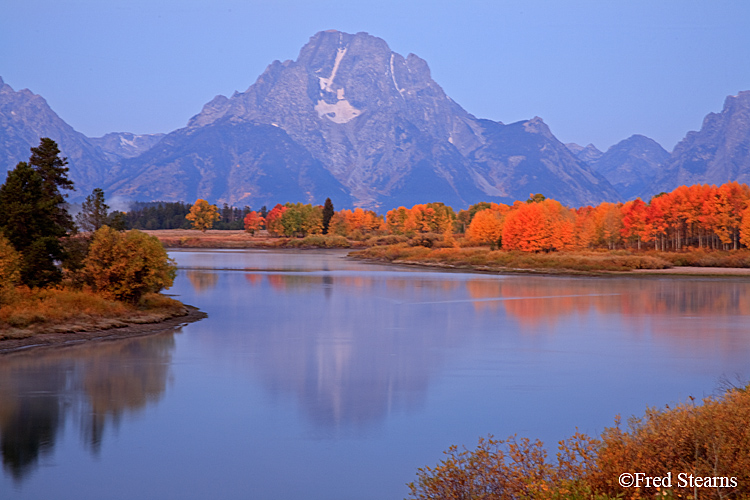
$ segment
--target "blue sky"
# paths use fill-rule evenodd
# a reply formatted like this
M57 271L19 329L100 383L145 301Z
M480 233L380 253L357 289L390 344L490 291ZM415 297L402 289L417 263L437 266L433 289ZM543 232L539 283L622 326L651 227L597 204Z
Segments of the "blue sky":
M74 128L91 137L118 130L139 133L169 132L182 126L214 96L246 90L273 60L296 59L301 48L315 32L331 28L349 32L365 31L386 40L392 50L402 54L415 53L428 62L434 78L453 99L475 116L509 123L540 115L562 142L594 143L602 151L635 133L651 136L669 150L690 130L698 130L706 113L720 111L725 97L750 88L750 2L745 0L673 1L646 0L548 1L361 1L297 0L255 1L135 0L4 0L0 22L0 76L16 90L27 88L45 97L52 108Z

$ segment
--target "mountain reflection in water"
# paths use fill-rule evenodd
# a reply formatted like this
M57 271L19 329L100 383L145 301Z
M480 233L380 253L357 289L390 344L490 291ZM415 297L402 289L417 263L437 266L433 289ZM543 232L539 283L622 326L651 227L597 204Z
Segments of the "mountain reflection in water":
M708 343L721 356L734 359L750 352L744 332L718 318L745 318L750 312L750 288L743 282L705 280L500 276L415 272L315 272L283 271L222 271L220 279L224 300L236 295L246 299L246 305L222 307L223 318L240 309L248 321L238 329L201 337L207 349L223 360L241 344L241 352L252 353L252 362L241 368L255 373L272 394L293 394L309 420L322 428L365 427L382 422L393 409L421 408L432 377L451 359L447 355L488 335L504 337L569 335L570 322L590 316L612 317L624 334L626 343L647 337L668 352L701 358ZM196 294L203 289L191 278ZM253 312L258 306L267 309L262 313ZM693 318L687 329L684 318ZM599 335L605 343L607 331ZM209 327L209 322L195 328Z
M184 326L184 334L149 337L60 350L20 353L0 358L0 438L4 467L0 482L0 498L82 500L105 498L180 499L226 498L321 499L404 498L416 468L435 463L450 444L472 446L480 435L537 437L550 446L578 430L596 435L619 414L626 418L647 408L711 394L722 375L748 377L750 288L744 279L588 278L474 274L368 264L345 258L345 251L172 251L180 268L171 294L209 314L207 319Z
M99 453L105 428L109 425L117 427L123 415L137 412L150 403L157 403L165 392L174 342L174 332L158 335L71 347L57 350L35 351L4 356L0 365L0 444L3 468L19 481L37 465L41 457L51 453L67 418L75 419L85 446L95 454Z

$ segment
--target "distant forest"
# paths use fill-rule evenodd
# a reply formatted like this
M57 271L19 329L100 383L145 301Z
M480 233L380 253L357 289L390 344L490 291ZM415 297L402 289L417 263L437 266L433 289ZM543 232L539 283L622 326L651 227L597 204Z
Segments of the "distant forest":
M192 223L185 218L193 205L181 202L133 202L128 212L123 214L127 229L153 230L164 229L192 229ZM244 218L252 209L247 206L240 208L225 204L219 210L221 218L213 225L213 229L226 230L244 230L243 222ZM258 211L261 216L265 217L267 210L265 206Z

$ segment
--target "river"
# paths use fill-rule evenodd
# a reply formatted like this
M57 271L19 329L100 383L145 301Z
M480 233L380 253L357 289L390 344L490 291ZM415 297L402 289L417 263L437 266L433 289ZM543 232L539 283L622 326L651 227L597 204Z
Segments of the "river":
M451 444L474 446L480 436L506 437L512 434L542 439L553 450L554 444L577 430L597 435L617 417L641 414L647 408L715 394L722 379L746 379L750 374L750 281L746 279L594 278L475 274L387 266L349 260L342 251L213 251L171 251L180 268L171 295L208 313L208 318L173 332L132 339L0 357L0 435L3 469L0 479L0 499L322 499L331 500L404 499L418 467L436 464Z

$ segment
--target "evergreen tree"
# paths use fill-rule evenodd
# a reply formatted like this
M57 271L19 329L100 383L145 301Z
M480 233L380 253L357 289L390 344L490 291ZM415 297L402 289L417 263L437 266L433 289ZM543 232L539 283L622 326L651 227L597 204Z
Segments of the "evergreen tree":
M72 227L72 221L64 205L64 199L57 188L56 182L60 181L62 185L72 185L65 175L64 161L58 162L53 160L40 163L36 150L41 148L32 148L32 158L37 158L36 169L25 162L20 162L15 169L9 172L5 183L0 188L0 229L13 246L21 255L21 282L29 286L43 286L60 281L62 275L55 262L63 259L64 253L60 238L64 237ZM51 167L61 169L55 171Z
M331 199L327 198L324 204L322 215L323 219L322 218L323 230L323 234L328 234L330 222L335 212Z
M49 206L47 216L52 218L55 224L66 232L74 230L74 223L64 204L67 194L62 194L60 190L74 190L74 183L66 176L69 172L67 158L60 156L60 151L57 144L51 138L40 138L40 146L30 148L32 153L29 160L29 165L41 176L43 185L43 198Z
M87 232L94 232L104 225L110 225L110 219L108 215L109 206L105 202L105 196L103 190L99 188L95 188L90 196L88 196L83 203L80 213L76 215L76 220L80 229Z
M124 221L127 229L188 229L192 226L189 221L184 218L189 214L191 206L181 202L135 202L131 204L130 210L124 216Z
M107 225L113 229L117 231L125 231L127 228L127 223L126 214L117 210L110 213L108 217Z

